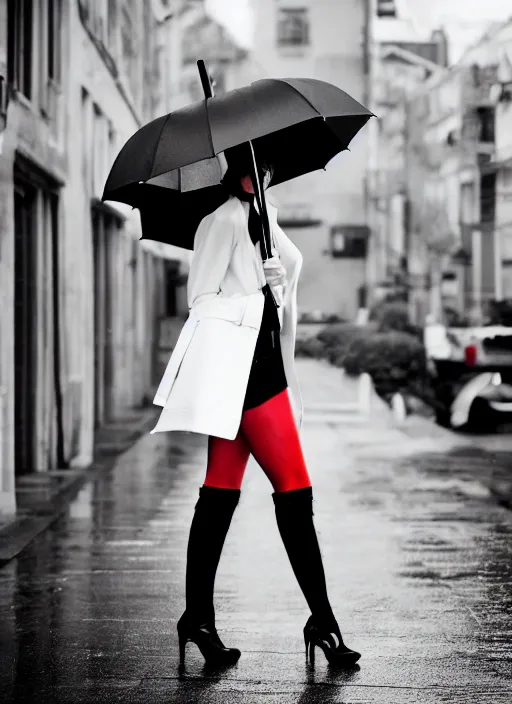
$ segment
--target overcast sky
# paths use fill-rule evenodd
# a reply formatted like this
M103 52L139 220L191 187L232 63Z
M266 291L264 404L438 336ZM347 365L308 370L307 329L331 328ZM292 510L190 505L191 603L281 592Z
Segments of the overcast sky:
M512 7L508 0L409 0L409 6L419 25L429 30L443 25L449 33L451 60L456 61L467 47L478 40L487 27L493 22L505 20L512 15Z
M485 22L502 21L512 14L512 6L509 0L398 0L399 6L408 6L409 11L415 18L420 29L428 30L445 24L452 40L452 59L457 59L467 44L475 41L485 28ZM216 16L244 46L249 47L251 42L252 23L251 19L250 0L206 0L208 6Z
M250 46L252 35L252 20L250 0L206 0L206 6L216 17L218 21L225 25L238 40L242 45L246 47Z
M439 24L447 20L453 23L457 22L463 25L468 25L487 20L491 21L499 19L503 20L512 14L512 7L507 0L409 0L409 5L420 21L428 22L432 25Z

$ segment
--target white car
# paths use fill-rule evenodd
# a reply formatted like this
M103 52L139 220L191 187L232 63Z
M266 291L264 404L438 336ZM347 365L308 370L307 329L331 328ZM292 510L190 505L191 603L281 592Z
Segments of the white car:
M435 393L437 422L443 426L455 428L466 428L479 432L489 432L501 423L512 420L512 327L494 326L471 328L446 328L440 325L427 325L424 338L429 372Z

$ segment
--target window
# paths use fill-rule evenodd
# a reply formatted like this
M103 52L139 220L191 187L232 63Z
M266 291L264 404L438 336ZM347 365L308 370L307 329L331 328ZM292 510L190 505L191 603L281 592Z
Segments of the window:
M33 22L34 18L33 5L33 0L9 0L8 7L8 82L28 99L32 99L33 85L32 64L34 39L33 32Z
M486 223L493 222L495 218L496 196L496 173L490 173L486 174L482 174L480 185L480 204L481 222Z
M292 47L308 45L310 40L309 31L310 27L309 22L308 10L304 8L280 8L278 22L278 45L284 47L290 46Z
M479 121L478 124L478 141L485 143L494 143L495 139L495 111L493 107L480 107L477 111Z
M377 0L377 17L383 17L396 18L397 14L396 5L395 0Z
M40 50L40 60L38 58L40 82L38 93L39 97L39 105L43 114L51 120L56 121L59 113L58 106L59 86L61 79L61 54L62 0L45 0L39 4Z
M41 0L37 3L32 0L8 0L8 20L7 37L8 45L7 74L9 84L19 93L31 101L36 101L44 115L53 119L57 118L57 108L58 86L61 80L62 53L61 49L62 27L62 0Z
M61 77L61 34L60 30L61 26L62 9L61 4L62 0L47 0L47 63L48 79L55 82L59 82Z
M366 258L367 252L367 243L369 231L367 227L363 226L336 226L331 229L331 255L335 258L349 258L362 259Z

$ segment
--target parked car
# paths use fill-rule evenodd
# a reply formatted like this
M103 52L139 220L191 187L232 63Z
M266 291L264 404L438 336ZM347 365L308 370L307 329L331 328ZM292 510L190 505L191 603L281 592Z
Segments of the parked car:
M498 326L487 326L475 328L447 328L441 325L426 325L424 339L429 373L435 396L437 422L446 427L491 433L499 425L512 419L512 327Z

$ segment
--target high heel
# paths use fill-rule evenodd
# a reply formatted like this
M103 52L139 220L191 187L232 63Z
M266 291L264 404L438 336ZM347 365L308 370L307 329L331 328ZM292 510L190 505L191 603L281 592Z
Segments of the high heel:
M239 658L241 654L239 650L226 648L218 636L215 626L215 611L213 602L215 577L223 546L234 512L240 497L240 490L225 489L207 486L201 486L190 530L187 552L186 585L186 608L177 625L179 640L180 665L184 664L186 646L187 642L195 642L207 663L219 666L234 664Z
M180 665L184 666L186 643L191 642L196 644L204 658L207 665L223 666L236 664L241 655L241 651L235 648L226 648L218 635L217 631L213 622L196 625L191 624L184 613L178 622L177 626L179 641Z
M315 659L315 648L314 644L310 641L310 634L305 627L304 632L304 636L306 655L306 660L308 660L308 654L309 656L309 660L313 666L314 665Z
M361 654L348 648L344 643L338 626L335 622L327 629L319 627L315 622L313 616L310 616L304 628L304 638L306 649L306 658L309 651L309 659L312 665L314 665L315 659L315 647L321 648L329 664L348 667L354 664L360 659ZM338 638L339 642L337 646L333 635Z

